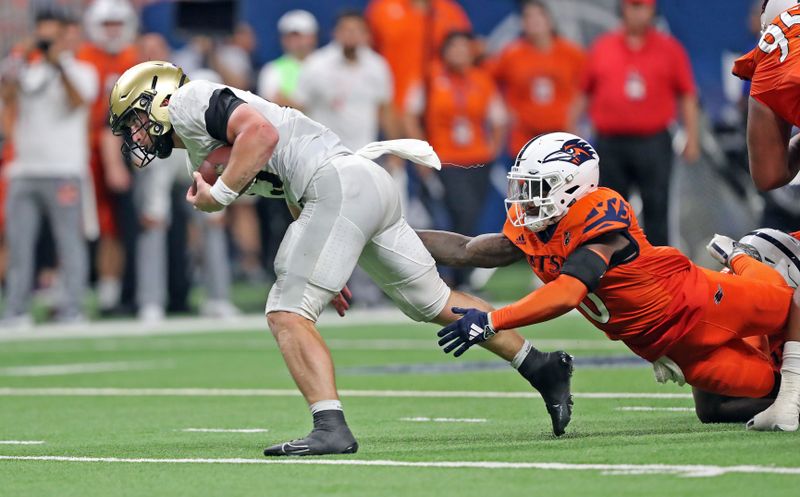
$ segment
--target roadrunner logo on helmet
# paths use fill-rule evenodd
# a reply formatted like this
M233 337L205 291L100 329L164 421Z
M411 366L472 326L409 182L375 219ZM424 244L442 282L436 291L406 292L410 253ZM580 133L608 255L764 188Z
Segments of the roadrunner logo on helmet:
M541 135L531 140L521 149L511 170L508 174L508 196L505 201L508 220L516 227L525 227L534 232L538 232L559 221L576 200L597 189L599 179L599 158L592 146L580 137L567 133L558 132Z
M124 138L123 151L130 153L135 164L139 167L144 167L157 157L166 158L171 154L173 146L172 135L172 126L170 122L167 107L170 98L175 91L189 81L180 68L168 62L158 61L149 61L134 66L121 75L113 87L110 97L110 121L112 132ZM137 143L133 137L144 130L149 140Z

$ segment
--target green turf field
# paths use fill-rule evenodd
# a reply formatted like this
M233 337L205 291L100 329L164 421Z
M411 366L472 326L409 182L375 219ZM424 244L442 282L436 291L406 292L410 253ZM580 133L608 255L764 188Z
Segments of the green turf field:
M464 496L513 495L797 495L800 482L800 439L794 434L748 433L739 425L702 426L695 418L687 389L655 384L649 368L633 365L622 367L577 367L574 378L575 412L567 436L553 438L542 402L510 368L492 369L493 355L477 349L454 361L435 347L433 326L409 324L322 327L333 352L346 415L362 447L356 455L323 458L267 460L260 455L264 445L307 434L311 422L302 398L297 395L270 335L263 329L139 336L0 341L0 442L43 442L27 445L0 443L0 496L98 496L409 495ZM568 316L552 324L524 330L548 348L563 346L578 358L631 357L622 346L608 341L577 317ZM244 432L188 431L184 430L250 430Z

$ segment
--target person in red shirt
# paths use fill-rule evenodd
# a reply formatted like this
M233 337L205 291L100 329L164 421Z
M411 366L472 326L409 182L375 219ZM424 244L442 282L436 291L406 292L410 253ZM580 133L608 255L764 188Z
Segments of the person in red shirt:
M791 138L792 126L800 126L800 24L800 8L796 1L784 0L763 1L761 22L762 34L758 44L753 50L735 62L732 74L751 82L747 121L747 139L750 172L757 189L764 191L775 189L788 184L800 172L800 138Z
M700 154L698 133L696 93L688 57L685 51L676 39L653 28L656 0L622 0L622 28L600 37L591 48L587 70L583 82L584 101L588 101L589 116L597 134L596 147L604 159L601 184L628 196L634 186L639 189L643 201L644 227L649 239L656 245L666 245L668 241L667 217L669 181L673 162L672 140L667 128L675 120L676 108L680 106L687 139L682 158L688 163L696 162Z
M502 91L506 105L511 115L511 124L508 149L512 157L516 155L529 138L546 132L571 130L575 128L573 106L579 93L579 86L586 61L584 52L581 48L556 34L553 18L546 4L539 0L526 0L521 4L522 36L510 44L487 64Z
M439 264L496 267L524 258L545 285L520 300L490 313L469 309L452 309L464 317L439 331L440 346L459 355L475 344L507 328L546 322L575 308L612 340L622 340L635 354L658 365L670 367L695 388L718 395L753 398L738 415L744 419L766 407L762 398L774 391L777 365L765 351L751 343L751 336L765 336L784 344L783 362L800 362L800 307L792 300L795 293L779 272L749 256L758 254L750 247L717 235L712 242L713 254L735 274L714 272L694 265L687 257L672 247L654 247L645 237L628 202L616 191L598 187L600 157L586 140L567 133L551 133L535 138L523 147L509 175L509 197L505 200L508 215L503 232L471 238L444 232L420 232L424 243ZM781 418L782 429L797 429L798 411L794 412L793 426Z

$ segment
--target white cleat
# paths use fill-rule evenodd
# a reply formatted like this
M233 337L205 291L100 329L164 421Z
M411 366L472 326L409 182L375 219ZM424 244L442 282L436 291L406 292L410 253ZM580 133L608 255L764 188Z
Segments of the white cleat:
M796 404L791 404L781 403L781 406L775 402L770 407L754 416L746 425L746 430L763 431L775 431L792 432L797 431L799 426L800 410Z
M730 267L729 264L734 257L741 254L747 255L761 262L761 257L757 250L752 246L744 243L739 242L729 237L723 235L715 234L711 241L707 244L706 248L709 254L716 260L726 267Z

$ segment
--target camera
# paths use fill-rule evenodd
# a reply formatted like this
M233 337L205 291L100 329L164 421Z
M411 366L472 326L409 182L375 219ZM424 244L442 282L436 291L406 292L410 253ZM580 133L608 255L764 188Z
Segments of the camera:
M53 40L47 39L41 38L43 39L37 39L35 45L37 49L45 54L49 51L50 48L53 44Z

